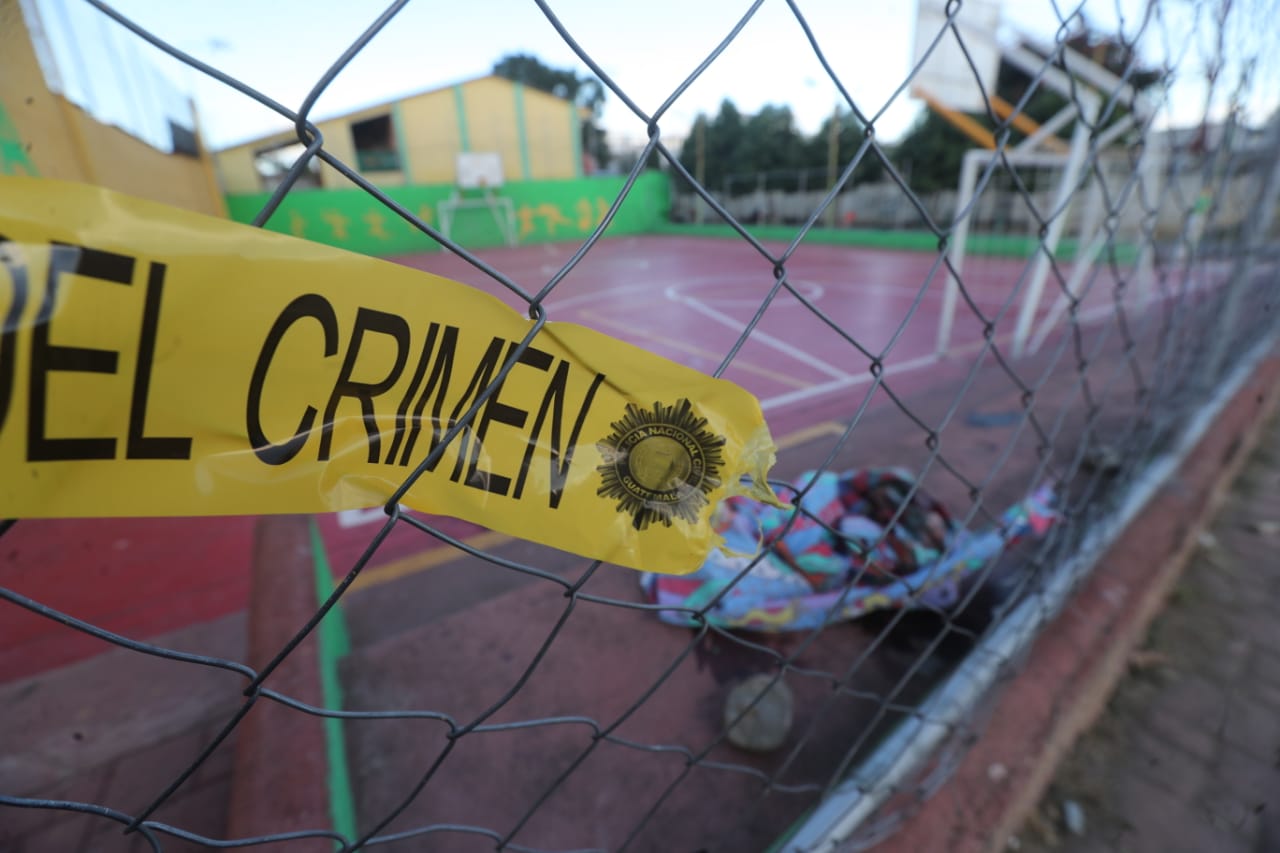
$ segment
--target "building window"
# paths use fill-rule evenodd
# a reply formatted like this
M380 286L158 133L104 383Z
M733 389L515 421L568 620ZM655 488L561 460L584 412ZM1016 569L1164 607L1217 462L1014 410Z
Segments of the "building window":
M200 154L199 143L195 131L169 119L168 125L172 141L172 147L173 153L198 158Z
M278 144L254 151L254 164L262 189L268 191L274 190L281 182L296 160L305 153L305 146L295 141ZM318 158L312 157L294 184L296 188L317 188L321 186L320 173L320 162Z
M391 115L387 114L350 124L356 154L357 168L360 172L397 170L401 168L400 156L396 145Z

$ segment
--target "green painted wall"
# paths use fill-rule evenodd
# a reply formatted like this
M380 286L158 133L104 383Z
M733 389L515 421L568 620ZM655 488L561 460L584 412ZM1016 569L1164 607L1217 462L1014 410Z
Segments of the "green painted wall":
M300 189L289 194L267 225L269 229L371 255L388 255L437 250L439 246L359 189ZM581 239L594 229L623 186L624 177L593 177L556 181L527 181L507 183L500 194L511 199L516 211L516 227L521 244ZM668 217L670 201L668 177L658 173L642 173L611 225L609 235L654 232ZM452 238L465 247L474 248L503 245L502 237L492 212L487 207L461 209L454 213ZM428 223L439 227L436 204L450 196L452 185L419 185L385 188L388 195ZM249 222L267 201L269 193L227 195L228 214L234 221Z
M290 194L266 226L270 229L366 254L380 256L439 250L435 242L409 225L359 189L301 189ZM624 184L624 177L587 177L578 179L510 182L501 193L513 201L520 244L582 239L595 227ZM668 220L671 193L668 178L658 172L643 173L608 230L611 235L649 233L741 239L729 226L672 224ZM929 232L814 228L805 239L809 242L936 253L939 239ZM482 207L455 211L452 237L466 248L480 248L504 245L492 212ZM451 184L387 187L388 195L433 226L439 226L436 205L454 192ZM1036 239L1023 235L972 234L967 251L977 256L1028 257L1039 249ZM269 193L227 195L228 214L234 221L249 222L269 198ZM751 225L748 230L760 240L789 241L795 237L796 227ZM1117 262L1128 263L1137 257L1136 247L1125 244L1116 247ZM1061 259L1072 259L1077 249L1075 240L1063 239L1056 254Z

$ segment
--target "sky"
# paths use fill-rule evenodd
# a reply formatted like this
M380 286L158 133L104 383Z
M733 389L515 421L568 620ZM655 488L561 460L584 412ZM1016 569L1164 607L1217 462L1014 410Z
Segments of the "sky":
M497 59L510 52L530 52L550 65L588 71L531 0L414 0L354 59L320 97L313 114L317 119L487 73ZM327 68L386 5L368 0L227 0L198 4L168 0L115 0L112 6L157 35L290 106L297 107ZM564 26L643 111L654 111L725 36L751 4L726 0L549 0ZM837 90L815 56L786 0L766 0L729 47L668 111L661 124L665 135L678 142L700 112L714 113L725 97L749 114L767 103L791 105L801 131L813 133L837 103ZM898 0L796 0L833 67L863 112L874 117L880 138L892 141L906 132L922 105L907 92L894 93L912 68L917 3ZM215 149L288 128L288 123L262 106L148 47L114 47L149 58L181 89L194 94L206 142ZM1009 40L1016 31L1049 41L1065 16L1081 7L1098 29L1135 31L1146 0L1094 0L1074 5L1056 0L983 0L1003 6L998 37ZM1203 109L1203 82L1196 70L1205 46L1196 43L1192 0L1167 0L1162 6L1164 37L1153 27L1144 43L1151 62L1183 50L1184 81L1174 111L1194 120ZM642 145L646 137L644 123L610 92L600 118L616 150ZM77 0L28 0L50 21L100 15ZM69 96L94 84L76 80L75 62L62 61ZM90 94L102 112L124 114L128 110L102 91ZM1275 104L1274 86L1260 86L1262 100ZM92 54L97 48L82 42L67 51ZM1177 124L1182 116L1171 113L1164 122ZM1239 0L1246 6L1275 0Z

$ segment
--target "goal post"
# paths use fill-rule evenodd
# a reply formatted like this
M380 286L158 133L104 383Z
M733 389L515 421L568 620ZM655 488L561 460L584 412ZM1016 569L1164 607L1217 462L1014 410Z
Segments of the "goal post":
M970 298L980 301L991 280L1002 280L1014 274L1011 267L1020 262L1027 268L1015 275L1020 281L1018 303L1011 307L1015 320L1014 345L1020 352L1027 334L1021 326L1034 320L1050 270L1051 258L1059 257L1059 247L1077 235L1089 214L1073 209L1081 169L1068 155L1045 151L1007 151L1002 157L987 149L971 149L963 156L956 200L956 219L947 248L949 271L945 280L936 344L938 356L950 351L962 285ZM1051 223L1041 231L1046 218Z
M1046 60L1023 44L1002 45L995 34L996 26L976 26L955 13L949 22L963 38L972 58L992 56L1040 79L1040 84L1068 98L1071 103L1017 144L997 152L991 144L966 152L957 185L956 214L947 249L950 272L946 276L935 349L940 357L950 351L959 291L967 256L973 255L974 215L981 207L980 195L1002 192L997 178L1006 164L1014 170L1057 170L1056 189L1051 198L1036 198L1039 217L1030 265L1020 289L1009 348L1015 358L1037 349L1066 310L1068 301L1062 294L1039 329L1035 328L1047 282L1063 240L1076 239L1071 276L1075 286L1082 283L1091 265L1106 244L1105 211L1071 211L1091 193L1080 193L1081 186L1091 180L1091 164L1148 110L1144 98L1097 63L1066 48L1061 67L1046 66ZM1130 96L1137 113L1124 118L1095 137L1093 130L1103 106L1099 91L1118 91ZM988 108L1012 122L1014 115L986 79L982 80L989 101L983 105L979 87L971 78L967 85L976 94L978 109ZM945 109L974 109L974 94L963 100L939 100L937 92L951 92L945 86L932 91L921 87L929 103L940 102ZM1148 251L1139 260L1135 291L1148 291L1152 260ZM1159 177L1154 157L1145 152L1141 173L1149 192ZM920 0L919 19L939 15L937 0ZM924 74L931 56L920 67L926 86L941 86ZM1070 140L1065 144L1054 135L1070 127ZM924 43L918 34L915 48L919 54ZM1017 194L1018 188L1006 186L1003 191Z
M956 219L946 251L950 268L945 280L935 351L940 357L951 350L961 281L973 293L982 291L987 274L981 258L983 242L1025 243L1024 269L1015 304L1009 307L1009 323L1001 323L1001 341L1014 357L1035 354L1064 320L1073 304L1090 290L1090 278L1099 265L1121 259L1120 267L1128 282L1123 290L1126 304L1136 308L1153 298L1154 247L1142 234L1147 212L1160 192L1162 173L1162 150L1153 142L1134 160L1129 153L1111 147L1100 151L1098 145L1120 136L1110 129L1091 142L1087 122L1076 122L1071 150L1064 154L1049 150L1010 149L1000 157L987 149L971 149L963 158L957 190ZM1088 321L1115 307L1091 302L1076 306L1079 318ZM1053 275L1061 276L1061 287L1049 284ZM1001 218L992 212L1002 210L1016 213ZM1009 265L1007 258L986 263ZM1016 181L1006 165L1018 174ZM1120 254L1108 255L1108 247Z
M514 205L511 198L498 194L506 181L501 155L496 152L464 152L457 155L455 163L455 186L450 196L436 204L441 234L451 241L454 219L459 211L467 209L489 210L507 246L516 247L518 239Z
M1061 46L1061 61L1052 65L1025 44L1004 44L997 35L1001 5L987 0L955 6L943 0L917 0L916 13L914 93L950 112L989 110L1012 123L1017 116L995 90L998 66L1004 62L1038 79L1039 84L1067 98L1070 104L1015 146L998 153L990 141L965 154L956 191L956 215L947 248L948 272L937 334L937 356L950 352L961 273L974 242L974 197L991 191L991 181L985 177L1000 157L1012 168L1058 168L1061 172L1053 199L1042 205L1046 221L1023 285L1012 331L1011 352L1016 358L1043 344L1052 324L1066 311L1066 299L1061 297L1040 329L1035 327L1051 265L1071 219L1069 207L1086 194L1078 192L1083 179L1087 183L1089 158L1096 157L1153 109L1146 96L1087 56ZM1074 216L1079 228L1072 277L1079 284L1106 242L1106 227L1098 210ZM1110 92L1133 105L1134 112L1094 138L1092 129L1103 107L1100 92ZM1151 287L1152 254L1146 247L1139 258L1134 291L1147 296ZM1142 178L1150 193L1160 179L1155 155L1144 151ZM1072 135L1066 145L1054 135L1070 126ZM968 67L973 73L956 76L955 69ZM961 39L964 43L963 55L957 57ZM947 37L952 28L957 38Z

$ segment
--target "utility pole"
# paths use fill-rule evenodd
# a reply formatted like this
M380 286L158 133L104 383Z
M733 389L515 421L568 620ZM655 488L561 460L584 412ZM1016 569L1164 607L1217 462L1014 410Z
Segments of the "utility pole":
M700 186L706 189L706 116L700 113L695 122L695 179ZM695 195L694 201L695 209L695 223L703 224L704 218L705 201L699 196Z
M827 184L829 188L835 188L838 176L840 132L840 106L838 100L833 110L829 126L828 143ZM827 227L835 228L838 223L838 195L827 209Z

